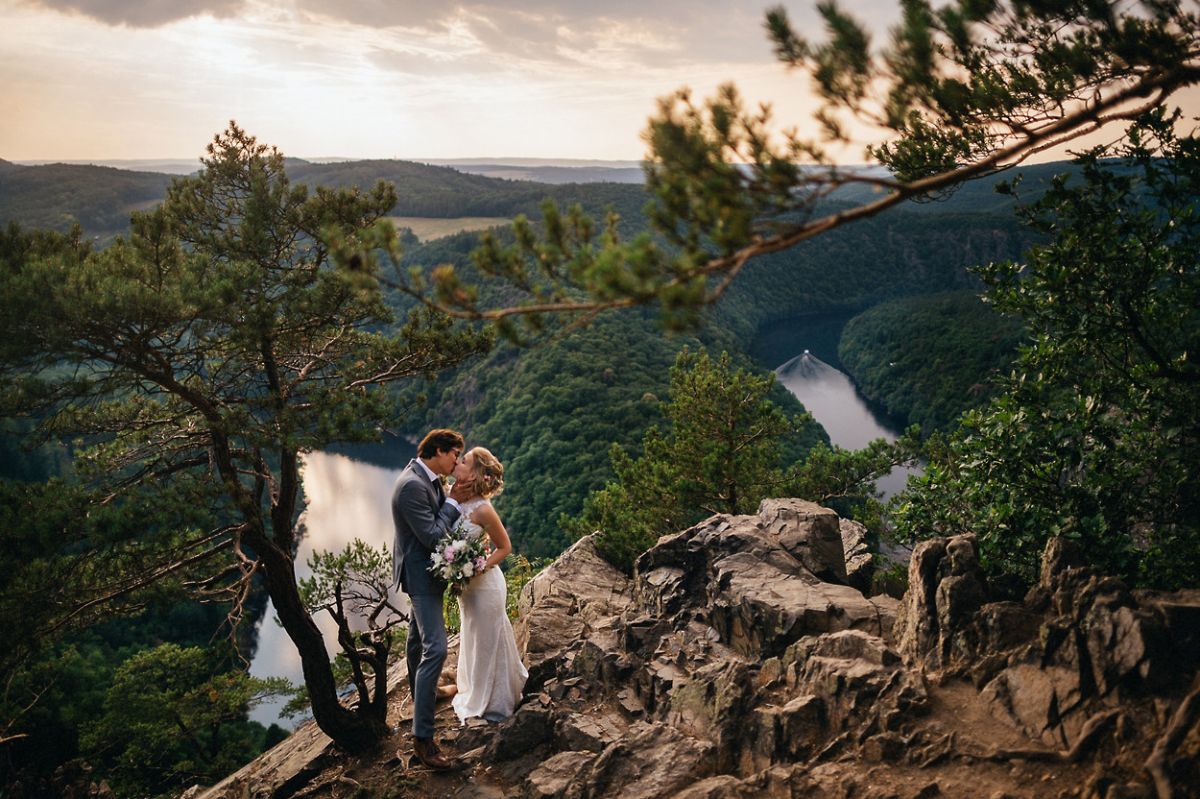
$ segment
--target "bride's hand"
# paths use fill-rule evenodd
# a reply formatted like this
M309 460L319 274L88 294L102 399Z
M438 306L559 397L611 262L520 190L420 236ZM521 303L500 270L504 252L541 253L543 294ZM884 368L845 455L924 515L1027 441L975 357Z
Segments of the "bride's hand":
M457 480L453 485L449 493L449 497L460 503L472 497L474 492L471 481L461 480Z

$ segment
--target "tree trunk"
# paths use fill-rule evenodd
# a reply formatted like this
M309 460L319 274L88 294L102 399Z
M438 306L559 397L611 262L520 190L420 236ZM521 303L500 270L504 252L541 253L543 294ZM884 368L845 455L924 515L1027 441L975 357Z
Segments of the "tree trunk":
M292 558L266 540L252 544L265 567L267 588L281 623L300 655L305 683L309 692L314 719L321 730L331 737L338 747L350 752L361 752L368 749L388 733L386 719L360 715L342 705L338 700L336 684L322 634L301 603Z

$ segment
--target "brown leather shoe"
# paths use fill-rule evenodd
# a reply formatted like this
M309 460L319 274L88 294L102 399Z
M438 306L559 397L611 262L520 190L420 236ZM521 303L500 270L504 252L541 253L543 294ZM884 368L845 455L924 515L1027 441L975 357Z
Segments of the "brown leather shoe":
M453 768L454 763L441 752L433 740L423 741L414 739L413 745L414 753L419 761L430 769L437 770L447 770Z

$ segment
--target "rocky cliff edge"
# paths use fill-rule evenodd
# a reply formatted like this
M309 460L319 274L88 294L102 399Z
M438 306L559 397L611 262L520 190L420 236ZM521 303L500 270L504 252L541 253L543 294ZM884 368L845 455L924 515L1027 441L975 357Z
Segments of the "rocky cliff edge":
M971 535L926 541L914 550L904 599L863 595L860 531L828 510L800 500L767 500L753 516L718 516L660 541L639 559L633 580L602 561L590 537L581 539L524 588L516 630L531 675L516 715L500 724L459 725L446 705L439 708L441 739L461 756L460 770L433 774L412 761L408 735L411 711L402 662L393 669L389 719L397 731L367 757L340 754L312 724L215 787L193 789L184 796L217 799L328 797L522 797L526 799L750 799L873 799L982 798L1176 799L1200 795L1200 591L1160 594L1130 591L1119 581L1084 569L1069 544L1054 540L1045 553L1040 581L1021 599L998 599L979 566L977 544Z

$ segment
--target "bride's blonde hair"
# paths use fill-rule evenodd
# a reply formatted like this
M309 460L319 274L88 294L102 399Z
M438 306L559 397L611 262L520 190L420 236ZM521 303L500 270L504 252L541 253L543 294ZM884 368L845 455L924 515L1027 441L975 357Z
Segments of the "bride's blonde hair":
M482 447L473 447L468 454L474 454L473 481L474 488L481 497L492 498L497 496L504 490L504 467L498 459L488 450Z

